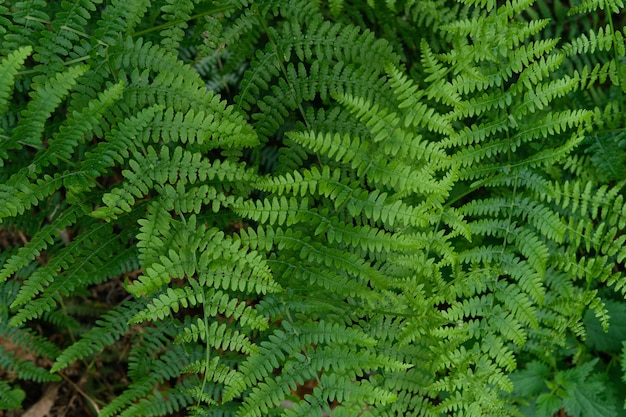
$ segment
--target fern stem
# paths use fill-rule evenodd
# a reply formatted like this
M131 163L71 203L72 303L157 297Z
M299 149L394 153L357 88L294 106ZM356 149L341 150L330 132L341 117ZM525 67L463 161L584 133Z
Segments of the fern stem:
M89 36L87 33L80 31L77 30L65 25L61 25L60 29L69 31L70 32L74 33L84 38L88 38Z
M275 41L272 37L269 32L267 23L264 17L257 13L261 24L265 33L268 37L269 42L270 42L274 49L278 64L285 80L294 92L295 94L295 90L288 76L287 71L281 58L281 54L279 52L278 47ZM297 105L307 129L310 129L310 125L308 121L304 110L300 101L298 101Z
M502 246L501 257L503 257L508 244L508 237L510 234L511 223L512 221L515 203L515 199L517 194L518 180L519 176L519 172L515 172L515 178L513 190L511 197L511 203L509 207L509 215L507 219L507 227Z
M202 401L205 392L207 381L207 375L209 366L210 358L209 340L209 336L207 333L206 338L205 356L204 373L202 380L202 384L201 387L196 404L198 409L200 409L200 405ZM209 329L208 318L208 307L206 303L205 295L203 292L203 318L205 329Z
M480 181L475 182L469 185L467 190L446 201L446 202L442 207L443 209L451 207L458 201L463 199L471 194L477 190L483 183L487 182L490 178L487 178Z
M131 36L135 37L140 36L156 31L164 29L186 22L197 19L201 17L225 11L230 9L234 7L232 4L230 5L225 5L204 11L200 13L193 15L188 19L181 19L169 22L140 31L136 32Z
M95 413L95 415L100 415L100 409L96 401L92 398L86 393L75 383L62 372L59 372L60 376L78 392L86 401L88 405Z
M619 57L617 53L617 45L615 45L615 32L614 25L612 17L612 13L606 13L610 29L613 36L613 45L612 49L613 53L613 57L616 67L619 68ZM618 104L620 113L624 113L624 104L623 89L620 84L619 86L620 78L618 74L617 80L619 88L618 89L620 100L618 100ZM604 3L607 9L610 10L610 5L607 0L605 0Z
M52 24L51 23L51 22L44 19L39 18L29 15L25 16L24 15L24 20L30 20L48 25Z
M92 57L88 56L84 56L67 61L63 62L63 66L68 66L80 63L86 61ZM18 71L17 74L21 76L26 75L39 73L40 71L36 70L32 70Z

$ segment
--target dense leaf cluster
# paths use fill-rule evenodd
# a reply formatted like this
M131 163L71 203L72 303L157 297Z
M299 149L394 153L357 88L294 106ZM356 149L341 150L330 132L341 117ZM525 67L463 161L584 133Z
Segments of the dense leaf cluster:
M182 413L193 416L440 416L551 416L560 409L572 416L618 416L626 390L615 362L626 356L622 343L626 287L625 261L626 61L623 2L585 0L573 8L558 1L432 0L332 1L75 0L56 2L28 0L0 3L0 167L0 227L23 238L23 245L3 248L0 258L0 341L11 348L0 348L0 408L19 408L25 398L22 381L57 381L78 361L90 361L125 340L128 384L114 399L101 404L100 416L146 416ZM88 298L92 287L123 279L125 298L103 306ZM305 383L315 387L307 395L297 395ZM71 334L53 342L50 332Z

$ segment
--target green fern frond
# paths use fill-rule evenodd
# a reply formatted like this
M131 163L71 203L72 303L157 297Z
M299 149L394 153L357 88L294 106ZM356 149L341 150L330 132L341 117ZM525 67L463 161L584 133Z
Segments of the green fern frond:
M107 312L97 323L97 325L82 335L80 340L76 342L66 349L58 356L51 370L52 373L65 368L73 362L77 360L83 359L107 347L112 346L115 341L119 339L130 330L129 322L130 318L141 308L141 303L135 303L125 302Z
M45 338L34 334L32 330L24 328L13 327L8 324L10 313L9 307L13 302L19 292L19 288L14 281L0 283L1 292L0 293L0 326L2 326L2 333L5 338L23 349L34 353L45 358L54 358L59 354L58 347Z
M9 100L15 83L14 79L17 74L19 68L23 65L25 60L32 52L32 47L28 46L23 47L14 51L9 55L2 59L0 63L0 90L0 114L4 114L9 106ZM8 156L0 153L0 161L6 158Z
M538 328L538 312L534 305L534 301L524 292L519 290L516 285L500 285L494 294L497 299L502 302L506 310L512 313L515 318L525 325L529 325L532 330ZM512 370L513 368L508 369Z
M283 198L266 199L262 201L257 200L256 202L251 200L244 201L240 199L232 205L233 210L240 215L260 222L265 223L280 225L286 224L288 226L294 223L296 213L307 211L308 203L307 199L303 198L299 201L294 198L289 199L282 197Z
M4 77L0 83L1 132L0 215L3 225L0 260L0 336L10 347L0 351L0 366L10 379L0 383L0 406L20 407L26 401L20 380L51 381L76 361L99 359L102 353L126 344L127 386L106 394L102 416L187 414L191 416L332 415L517 415L521 411L508 392L517 389L519 378L507 376L521 363L550 363L550 369L578 365L580 373L557 372L585 380L592 366L576 363L595 353L584 341L587 334L585 315L595 315L604 329L609 324L610 300L625 293L626 209L622 179L624 55L621 0L587 1L571 8L562 2L405 0L354 2L293 0L209 2L68 0L61 3L26 0L0 9ZM123 280L128 301L93 305L78 302L110 280ZM64 329L79 337L64 350L47 339ZM32 361L12 352L13 345L34 357ZM312 391L301 396L300 387L313 384ZM38 363L54 363L51 373Z
M146 155L142 157L137 156L129 161L130 170L124 170L122 173L128 180L119 187L104 195L102 200L106 205L93 212L91 216L111 220L124 213L130 212L137 199L141 199L157 184L164 186L168 183L178 183L178 187L183 187L187 183L193 184L199 182L215 181L223 186L227 182L242 181L239 186L245 184L247 179L252 179L251 172L246 170L242 165L229 162L211 161L200 154L186 151L179 147L175 148L174 153L170 155L168 147L163 147L158 155L152 146L147 146ZM217 212L217 206L213 205L213 210Z
M623 44L624 39L622 33L618 31L615 31L609 26L597 29L596 31L592 30L587 33L584 33L567 44L563 46L563 50L566 55L569 56L577 54L594 54L595 50L602 51L609 51L616 47L618 55L624 56L625 52Z
M520 287L533 301L539 305L542 305L545 298L546 289L543 280L544 274L531 266L527 261L513 255L508 254L504 254L501 261L503 272L509 275L518 282Z
M386 66L386 71L390 78L389 82L394 91L399 102L398 109L405 109L402 116L404 127L414 126L427 127L430 131L445 135L452 135L453 129L447 117L440 115L434 110L421 101L425 97L425 92L418 89L417 85L413 82L397 68L388 63ZM407 153L410 155L412 145ZM461 106L460 99L456 104ZM431 156L427 152L424 157ZM435 147L434 143L428 145ZM400 142L400 146L405 145Z
M613 214L609 217L611 226L617 224L619 228L625 227L626 223L624 219L622 207L624 199L618 194L625 184L620 183L613 187L603 186L596 190L592 181L586 182L575 181L571 182L556 183L555 188L556 192L554 198L555 203L561 207L570 211L574 214L583 218L588 215L592 219L596 219L602 212L604 215Z
M82 111L76 112L67 118L66 122L59 129L57 135L49 141L48 146L43 152L39 152L35 157L32 164L35 167L30 169L30 175L33 170L36 172L50 164L57 164L61 161L69 159L75 148L84 141L84 137L92 131L97 129L100 122L99 120L102 116L122 95L124 87L122 83L118 83L98 94L97 98L89 102Z
M58 74L44 83L34 86L34 90L31 95L31 100L22 115L21 122L15 128L10 139L2 142L3 153L9 150L17 149L23 146L28 146L36 148L42 147L42 136L47 119L49 119L53 111L56 109L80 76L84 74L87 68L83 66L74 66L69 68L64 72Z
M93 178L96 178L108 172L108 168L112 166L116 163L124 163L128 156L137 152L137 147L136 140L141 134L152 122L156 114L163 108L160 106L154 106L143 109L132 116L121 121L117 127L111 131L107 138L108 140L99 143L89 151L86 154L80 166L80 171Z
M18 325L55 308L61 296L67 296L78 288L84 288L91 284L95 284L124 272L133 251L122 251L116 254L114 250L118 247L120 236L113 233L109 224L104 223L92 224L90 230L80 235L60 251L46 266L39 269L25 280L11 307L20 309L11 319L12 325ZM80 269L71 268L75 265L80 265Z
M333 293L340 296L345 293L351 296L366 299L372 296L371 292L365 282L358 281L344 273L340 273L336 268L320 267L309 265L300 266L296 262L288 263L289 262L270 261L270 263L276 270L276 272L289 277L296 283L302 283L302 289L295 285L296 292L313 291L313 288L320 287L327 291L329 294ZM300 300L294 299L292 307L299 309L309 309L313 311L328 309L332 309L334 303L329 295L325 301L319 300L312 300L308 303L304 303ZM305 290L306 286L310 286L311 290Z
M9 380L0 385L0 407L9 408L19 408L24 396L23 390L8 383L17 378L39 382L51 382L60 380L59 376L51 373L46 369L35 363L29 356L44 358L49 360L57 356L59 352L57 347L46 338L35 334L31 329L14 327L9 325L9 306L13 301L18 292L17 283L13 281L0 283L0 331L4 346L0 348L0 369L9 374ZM17 352L21 352L18 357Z
M197 144L199 150L206 152L216 148L237 147L251 147L257 144L258 140L254 131L244 123L240 115L233 112L231 108L225 106L217 95L209 99L205 99L205 105L212 111L208 112L206 108L198 111L190 110L185 114L174 112L170 109L163 113L157 113L155 119L151 125L151 138L159 138L159 141ZM144 137L144 141L148 138Z
M78 45L84 48L88 46L84 29L88 24L91 18L91 13L97 10L96 4L101 1L81 0L74 0L61 3L62 11L58 11L55 15L54 19L50 22L51 30L46 30L41 32L40 46L35 47L35 53L34 57L37 62L41 63L44 68L58 70L62 67L62 62L69 58L75 58L82 55L75 53ZM38 69L45 73L43 68Z
M349 344L363 346L371 346L376 342L365 334L357 329L346 328L337 323L333 324L322 321L294 328L286 323L283 324L285 331L279 330L274 332L267 341L261 342L258 347L258 351L249 356L239 367L239 372L233 379L227 382L227 387L224 394L226 398L234 398L251 386L256 385L259 381L266 380L265 386L269 389L269 381L267 377L286 360L297 354L304 346L312 344ZM313 377L306 368L302 370L308 374L306 379ZM299 360L305 359L300 356Z
M217 288L231 289L242 291L257 291L261 293L276 291L280 288L273 280L267 264L258 253L247 251L239 247L238 242L224 236L224 233L214 228L208 230L203 227L196 231L195 216L191 216L188 223L180 223L170 232L174 238L177 229L183 236L194 236L203 238L195 240L195 244L189 241L177 243L183 246L166 245L158 250L159 256L157 261L144 265L144 273L127 288L131 293L148 295L154 293L174 278L182 278L198 273L200 285L211 285ZM152 225L148 219L143 221L141 237L150 238ZM245 274L238 276L236 273L248 270ZM142 247L148 247L153 245L138 244ZM187 247L191 243L196 246ZM157 239L161 244L166 243Z
M369 128L373 142L363 141L358 152L353 157L346 155L347 162L351 162L351 168L356 169L363 166L375 166L371 151L374 142L378 148L382 145L382 151L389 157L405 156L407 160L415 163L416 159L428 160L421 169L440 170L449 168L449 158L436 143L423 140L420 136L408 134L404 129L398 128L400 120L395 113L387 114L376 105L372 106L367 100L339 94L337 97L339 102L345 106L353 113ZM419 119L411 111L405 120L404 125L410 119L412 123L421 122L425 124L433 131L439 133L449 128L446 120L434 113L432 109L428 110L419 106L416 111L424 110ZM390 177L427 177L429 172L409 174L405 171L410 167L401 165L398 172ZM403 162L403 157L393 161L378 162L379 165L387 164L392 167ZM327 153L327 146L313 145L316 151ZM351 146L354 152L357 148L358 142L353 145L348 142L343 146ZM357 170L362 176L363 167ZM316 141L321 142L322 138L318 137ZM368 152L370 156L361 156ZM325 142L329 142L327 137Z
M11 15L10 24L6 26L7 32L3 39L4 41L1 46L3 55L7 55L24 46L34 47L38 42L41 32L47 30L46 23L50 21L46 2L43 0L29 0L20 2L20 7L15 10L11 10Z
M64 230L69 226L75 223L78 215L82 214L83 209L79 206L73 206L63 212L49 224L41 228L39 232L25 245L19 249L17 253L8 259L2 266L0 273L0 281L6 281L10 276L18 271L40 255L41 251L53 244L57 236L59 230Z
M187 26L187 20L191 18L191 13L194 9L194 4L191 0L179 1L169 0L161 8L162 13L161 16L169 25L159 33L162 38L161 45L164 49L171 51L176 51L184 37Z
M258 315L252 308L223 292L211 290L203 291L195 280L188 279L189 286L175 289L168 288L166 292L153 299L144 310L135 315L129 322L134 323L139 323L146 320L155 321L161 320L165 317L177 312L182 308L187 308L199 305L203 305L206 313L215 316L219 314L239 320L241 326L264 330L268 327L267 320L263 317Z
M341 171L337 170L332 171L325 165L321 171L315 167L309 170L304 170L302 174L296 172L280 177L260 181L257 185L261 190L279 192L283 190L289 190L296 195L303 195L309 192L331 199L336 209L346 209L351 215L356 217L364 214L373 221L381 221L392 228L397 222L418 227L426 225L429 220L425 210L418 206L414 207L404 203L400 200L392 201L387 194L376 191L369 193L364 190L352 188L349 180L341 179Z
M188 347L187 349L180 345L172 345L164 352L155 358L150 360L145 369L143 369L141 377L135 379L123 393L101 409L100 415L104 417L110 417L116 415L126 407L131 406L136 400L149 396L159 383L179 376L187 364L204 357L204 349L192 349Z
M388 284L384 274L368 262L357 255L342 253L319 242L313 241L304 236L300 233L294 232L288 229L281 232L280 229L276 229L275 240L279 249L287 248L298 252L300 259L313 263L321 262L327 267L343 271L362 282L369 282L373 285L384 287Z
M322 62L334 60L344 62L352 62L356 64L372 63L374 56L378 62L398 62L398 58L389 44L381 39L377 39L372 32L353 25L346 26L335 24L327 20L318 19L309 19L303 34L300 24L291 24L287 21L282 27L282 34L276 33L276 48L283 53L287 61L292 52L296 54L301 62L314 60Z
M15 377L25 380L31 380L37 382L46 382L59 381L61 378L57 375L50 374L49 371L36 365L30 361L16 356L13 352L9 351L4 347L0 347L0 368L10 373Z
M140 23L143 16L147 11L150 2L147 0L134 0L128 1L112 0L109 7L105 9L97 23L98 27L94 32L95 38L107 46L114 45L133 33L137 25Z
M314 413L325 408L335 400L341 405L332 410L333 414L348 416L354 413L364 412L367 408L370 402L378 406L393 403L397 398L395 395L364 380L357 382L356 384L349 379L342 375L333 374L328 376L324 375L320 377L319 385L313 390L313 394L305 396L306 401L298 403L292 410L288 410L283 414L286 416L298 416L315 415Z
M55 136L48 141L48 146L39 151L32 160L31 164L15 173L3 184L5 188L11 187L22 192L13 192L13 198L7 202L8 206L23 210L32 205L36 204L37 200L51 194L53 190L49 189L43 193L38 195L35 185L30 180L41 174L43 169L52 164L56 165L63 161L70 159L75 149L84 139L99 123L98 119L120 96L122 92L122 84L116 84L99 95L97 99L90 101L83 111L75 113L68 117ZM69 192L82 192L84 188L90 188L89 180L80 172L56 174L54 181L49 182L57 187L64 185ZM31 135L38 134L27 129L23 134ZM19 201L18 196L22 196L24 201ZM15 130L21 132L20 125ZM43 120L39 128L43 129Z
M228 325L215 322L207 327L204 320L198 318L195 323L186 323L181 334L175 339L175 343L187 343L201 340L211 347L216 350L233 351L238 351L248 355L254 351L254 346L246 335L236 330L230 329Z
M268 136L274 133L277 127L285 123L291 112L295 110L300 110L303 102L313 101L317 96L324 101L328 101L331 96L338 93L353 94L367 94L369 99L382 101L386 97L371 95L372 90L368 89L361 90L363 85L377 85L381 90L383 82L376 72L366 70L362 67L342 63L330 64L326 62L314 61L308 70L301 62L296 69L291 63L287 67L285 80L279 79L277 85L273 87L271 95L267 95L255 102L261 112L255 115L259 129L259 133L264 136Z
M141 399L138 403L132 404L119 413L119 417L129 417L141 415L144 416L161 416L170 415L182 411L186 406L188 410L198 396L191 393L192 389L188 387L198 386L200 381L193 379L183 380L179 387L170 390L164 393L157 389L153 390L150 394Z
M18 409L21 405L26 396L26 394L21 388L17 387L13 387L6 381L0 381L0 408L7 410Z
M613 13L618 13L624 6L623 2L619 0L612 0L603 2L596 0L584 0L579 4L573 7L569 10L568 14L588 13L595 10L599 9L605 11L609 11Z
M144 265L149 265L158 262L159 256L172 235L173 217L158 201L153 201L146 206L144 218L138 220L139 228L139 232L136 237L138 241L137 245L139 253L139 260Z
M242 90L244 94L239 96L238 103L246 110L250 109L250 103L257 101L252 98L261 92L272 78L280 75L279 68L275 67L276 62L289 62L292 49L301 61L312 61L314 65L321 69L324 75L330 67L340 72L345 65L336 66L331 63L336 61L358 64L369 63L373 62L372 57L377 56L376 62L382 62L388 61L398 64L398 58L387 43L374 37L371 31L363 31L354 25L346 27L318 19L312 19L308 24L305 38L291 35L291 30L299 30L301 25L283 25L284 33L273 32L274 41L272 47L263 53L257 52L256 67L244 78ZM313 81L318 78L317 69L312 74ZM292 77L296 75L295 67L292 67ZM297 83L292 79L290 84L297 87ZM298 66L298 72L304 70L303 66ZM378 60L380 56L385 57L384 61ZM319 82L323 87L329 83Z

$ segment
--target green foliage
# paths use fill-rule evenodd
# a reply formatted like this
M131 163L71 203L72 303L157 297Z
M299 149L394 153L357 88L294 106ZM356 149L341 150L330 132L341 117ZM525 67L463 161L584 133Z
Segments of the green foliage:
M515 392L523 397L536 399L536 403L524 409L524 415L542 416L550 417L563 408L571 416L617 416L617 409L621 405L612 397L615 388L604 378L602 374L592 372L597 359L580 365L575 368L556 372L553 376L546 365L536 362L532 362L527 365L526 369L516 372L512 377L515 384Z
M626 204L624 198L626 56L623 3L584 1L571 9L560 2L430 1L341 2L299 1L64 1L59 3L31 0L0 6L2 41L0 68L0 232L20 235L23 245L3 245L0 257L0 341L7 346L0 349L0 408L19 408L25 399L23 381L55 382L80 363L87 367L122 345L128 385L101 403L100 415L283 416L421 416L552 415L561 410L572 416L618 416L626 380L613 363L618 354L626 365L623 337ZM124 281L121 300L91 300L98 288ZM80 316L81 308L97 318L86 325Z

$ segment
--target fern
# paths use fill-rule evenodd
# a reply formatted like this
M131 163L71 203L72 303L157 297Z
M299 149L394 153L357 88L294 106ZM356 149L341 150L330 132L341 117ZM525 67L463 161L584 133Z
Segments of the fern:
M342 2L286 1L212 3L201 1L25 1L1 8L0 123L0 231L20 234L21 248L3 244L0 264L1 371L9 377L0 384L0 408L19 408L26 400L23 380L35 384L59 380L63 371L99 360L122 345L131 347L118 355L129 383L102 405L102 416L200 415L253 416L276 415L519 415L528 399L536 415L551 415L561 409L572 415L613 415L617 401L601 392L604 351L585 340L590 332L615 326L614 306L626 293L624 234L624 60L622 2L585 1L571 8L559 2L431 1ZM89 299L91 291L123 280L122 297L105 304Z
M1 293L0 304L0 324L3 346L0 350L0 369L11 376L0 385L0 407L7 409L19 408L25 396L25 392L16 384L11 384L15 379L28 380L41 382L60 381L60 376L51 373L46 369L38 365L30 358L25 357L24 352L37 358L45 358L49 360L57 357L59 353L59 348L46 339L31 330L23 328L16 328L9 325L9 311L8 307L14 300L18 291L17 282L5 282L0 285Z

